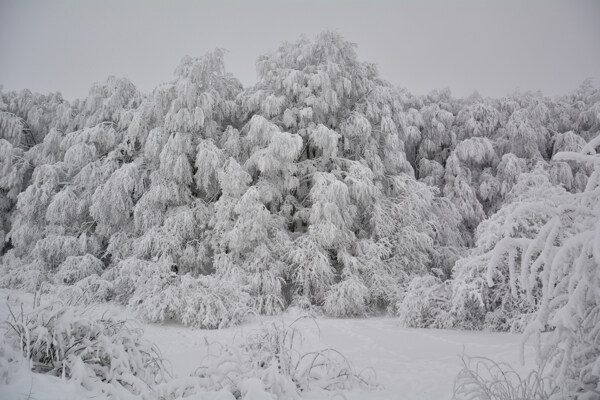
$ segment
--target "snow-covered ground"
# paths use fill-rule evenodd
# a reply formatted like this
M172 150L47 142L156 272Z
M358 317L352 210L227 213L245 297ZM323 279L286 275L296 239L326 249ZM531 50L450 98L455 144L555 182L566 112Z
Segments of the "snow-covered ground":
M330 392L327 397L354 399L402 399L429 400L448 399L452 397L453 381L461 366L460 354L483 356L509 363L519 371L526 372L530 366L520 366L519 361L520 336L514 334L402 328L395 319L387 317L360 319L333 319L320 317L316 319L303 319L295 323L313 347L332 348L344 354L358 371L371 368L376 371L377 380L383 388L368 393L358 390L342 393ZM175 324L143 324L146 339L156 343L177 377L185 377L199 367L210 350L210 343L231 343L241 340L244 336L263 325L283 320L287 324L294 322L298 316L292 312L280 317L253 317L241 326L218 330L196 330ZM87 391L73 382L29 372L25 364L14 373L10 384L0 384L0 399L59 399L104 398L100 394ZM29 305L33 297L15 292L2 290L0 294L0 317L3 321L8 316L7 295L17 296ZM109 311L129 315L127 311L113 305L97 306L99 312ZM315 394L308 393L306 398L315 398Z

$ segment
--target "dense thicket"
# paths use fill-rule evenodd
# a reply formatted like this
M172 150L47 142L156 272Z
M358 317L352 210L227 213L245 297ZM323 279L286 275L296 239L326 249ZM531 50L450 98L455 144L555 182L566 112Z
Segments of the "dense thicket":
M600 132L600 92L587 81L569 95L551 99L536 93L519 93L496 100L474 95L459 100L444 90L417 97L380 79L375 65L358 61L354 45L327 31L311 41L302 38L258 59L258 83L246 90L224 67L222 49L198 58L185 57L175 71L175 80L158 86L151 94L141 94L130 81L112 77L91 89L88 98L68 103L59 94L41 95L28 92L0 92L0 239L3 244L1 285L32 290L57 290L86 302L111 300L126 304L151 321L174 319L193 326L216 328L238 322L249 312L276 314L290 305L321 309L330 316L359 316L386 310L410 326L526 331L530 336L552 331L543 354L554 359L559 380L566 390L597 390L600 372L600 252L598 136Z

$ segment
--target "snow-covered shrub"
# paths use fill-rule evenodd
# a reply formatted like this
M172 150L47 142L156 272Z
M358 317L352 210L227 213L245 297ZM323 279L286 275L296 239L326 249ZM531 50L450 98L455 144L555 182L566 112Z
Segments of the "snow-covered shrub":
M549 136L549 131L540 121L530 114L530 110L522 108L512 114L503 128L504 139L510 152L514 154L518 157L531 158L546 156L547 150L547 144Z
M99 389L118 398L130 394L145 394L154 385L164 381L169 377L157 347L142 338L142 331L130 322L104 315L100 318L94 316L90 310L64 306L55 303L45 307L37 308L25 315L11 315L4 328L4 335L7 344L21 353L25 359L29 360L31 369L36 372L60 376L75 380L88 389Z
M469 169L462 166L458 157L454 151L448 158L446 164L446 168L444 177L445 181L443 188L443 194L455 205L469 230L474 229L485 217L484 211L481 204L477 198L476 189L471 186L471 173Z
M328 255L321 247L312 235L303 235L295 240L292 248L289 254L290 263L292 267L292 280L296 287L297 297L303 297L313 302L317 302L321 301L330 284L333 280L333 270L330 264Z
M56 283L71 285L76 283L81 280L94 274L100 275L104 267L104 265L99 259L89 254L82 256L70 256L63 262L59 266L55 278Z
M585 147L586 143L585 139L579 135L572 131L561 133L555 136L554 141L552 154L553 156L559 152L564 151L575 152L579 152Z
M204 191L206 197L214 196L218 192L219 186L217 174L220 166L223 164L224 160L223 150L219 149L213 142L211 139L200 141L197 147L197 152L195 164L197 169L196 173L194 176L197 186Z
M119 229L131 224L130 217L133 211L135 199L139 198L142 187L140 176L137 166L133 163L129 163L124 165L113 173L105 183L97 187L93 195L90 207L90 215L98 224L98 231L107 234L113 233Z
M461 142L455 147L455 152L459 160L468 164L481 165L490 164L496 157L492 142L488 139L483 137L472 137Z
M486 329L497 331L523 332L525 326L535 311L535 306L526 302L522 297L510 295L511 291L511 284L515 288L519 286L515 283L511 283L501 272L495 277L493 286L489 286L486 273L490 258L490 254L478 255L471 254L457 261L454 268L454 278L449 283L451 288L450 307L450 313L453 325L458 328L471 330ZM509 265L503 265L502 269L509 269ZM516 289L516 293L520 293L520 289Z
M440 279L430 275L413 278L395 308L395 311L403 325L409 327L416 327L447 328L451 326L452 322L449 316L450 302L449 302L451 294L448 282L442 282Z
M553 185L562 185L566 190L571 190L574 182L574 178L572 170L568 163L564 162L553 162L550 167L549 175L551 181Z
M429 160L426 158L421 158L419 162L418 174L420 180L432 186L439 186L442 184L444 175L444 167L439 163L433 160Z
M181 295L184 300L184 305L180 315L181 322L187 325L204 329L212 329L223 328L241 323L251 310L248 306L250 302L250 297L234 283L212 276L201 276L194 278L188 274L181 277Z
M92 145L87 144L83 143L77 143L67 149L65 153L64 159L64 163L67 168L69 176L73 176L75 174L83 167L97 158L96 152L96 148Z
M454 321L453 325L458 328L462 329L477 330L484 328L485 318L487 312L485 299L488 297L488 288L483 276L485 268L485 263L479 258L470 259L467 257L457 261L454 268L456 278L450 282L452 291L451 296L451 315Z
M553 380L546 375L543 366L523 377L509 365L505 363L499 363L487 358L479 357L470 357L462 356L463 367L456 378L454 383L453 400L548 400L553 399L558 400L558 390Z
M114 294L115 299L135 311L143 318L153 322L169 320L176 320L186 325L206 329L216 329L238 324L251 312L249 296L236 282L213 276L202 276L194 277L190 274L180 275L176 274L176 266L168 261L151 262L130 258L121 262L103 274L102 279L89 284L103 285L104 291Z
M220 252L215 255L214 262L215 268L221 279L228 279L238 284L241 289L250 295L251 305L253 309L260 313L267 314L277 314L284 308L282 289L285 264L283 260L289 247L289 239L285 227L285 221L277 215L271 213L264 205L260 186L248 189L240 199L219 201L217 205L220 214L230 207L230 220L224 220L225 224L217 223L216 227L225 227L223 234L215 234L212 238Z
M249 333L238 345L224 345L216 344L217 351L205 358L205 362L194 374L202 379L205 387L214 390L225 389L238 397L248 391L248 386L252 386L261 394L260 398L269 398L268 392L278 398L297 398L300 393L312 390L340 390L358 387L372 389L378 387L371 374L364 374L355 370L347 358L336 350L330 348L317 350L308 346L306 336L309 332L295 326L298 320L289 325L279 322L274 322Z
M129 258L119 261L116 265L104 271L102 278L112 284L115 296L113 299L122 304L127 304L135 291L141 284L149 279L153 271L152 267L152 263L144 260L140 260L136 258Z
M37 242L34 249L34 253L38 259L44 262L49 267L53 269L57 267L62 263L70 256L79 256L85 252L81 245L80 241L75 236L61 235L50 235Z
M355 276L349 276L340 282L332 286L325 296L324 306L325 312L329 315L336 317L340 317L363 316L367 309L367 304L369 292L367 287Z
M57 225L69 226L77 223L80 218L80 212L78 201L79 201L75 192L72 187L68 187L57 193L53 198L46 211L45 219L50 223Z
M77 281L73 284L69 286L58 286L53 289L57 292L59 298L67 304L76 305L85 305L110 301L111 299L115 298L115 294L112 282L110 282L100 277L96 274L92 274Z
M176 273L172 271L170 263L166 262L160 262L156 263L148 263L144 272L145 279L137 276L129 277L129 279L133 278L134 285L132 294L128 302L128 307L134 310L143 318L153 322L177 319L178 314L183 307L183 299L181 295L179 283L179 278Z
M0 267L0 287L8 288L19 289L29 292L34 292L39 289L41 284L47 280L44 265L39 261L33 261L28 263L19 258L14 256L14 251L9 251L3 258Z

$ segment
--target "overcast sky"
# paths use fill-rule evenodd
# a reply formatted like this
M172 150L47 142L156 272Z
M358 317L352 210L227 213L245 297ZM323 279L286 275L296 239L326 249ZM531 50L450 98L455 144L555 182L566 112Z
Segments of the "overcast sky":
M382 76L394 84L421 95L435 88L449 87L456 96L468 95L476 89L484 96L500 96L519 90L540 90L549 95L563 94L576 87L587 77L592 77L596 86L600 85L600 1L445 1L439 0L419 1L299 1L111 1L56 1L0 0L0 83L7 90L28 88L38 92L61 91L67 99L86 96L92 82L105 80L108 75L126 76L145 92L172 78L175 67L184 54L200 55L216 47L229 49L225 65L246 85L252 85L256 78L255 62L258 56L276 48L284 40L293 41L302 34L312 37L324 29L335 30L357 45L360 59L376 63Z

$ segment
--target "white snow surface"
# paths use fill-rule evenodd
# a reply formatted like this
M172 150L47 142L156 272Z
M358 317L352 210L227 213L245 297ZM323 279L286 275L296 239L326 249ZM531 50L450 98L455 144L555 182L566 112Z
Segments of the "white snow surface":
M296 324L312 348L332 348L342 353L357 371L365 370L365 374L372 374L370 369L374 370L381 388L370 391L359 389L349 391L311 392L303 394L301 398L315 400L322 399L427 400L452 399L453 380L461 368L460 354L489 357L496 361L510 363L517 371L527 374L533 367L533 349L527 346L525 352L526 365L520 365L520 335L507 333L405 328L393 317L375 317L360 319L337 319L317 317L300 319ZM240 326L217 330L192 329L175 323L142 323L145 338L157 344L172 370L174 377L183 378L194 372L201 364L201 360L211 351L210 344L217 342L224 344L238 343L246 335L266 324L283 321L288 325L297 320L300 314L292 310L281 316L273 317L258 316L250 318ZM88 391L77 383L52 376L32 373L25 362L18 369L12 372L10 382L0 382L0 399L34 399L39 400L54 399L69 400L93 398L102 400L107 395ZM5 321L8 315L8 300L12 305L17 298L28 308L32 304L33 295L2 289L0 293L0 320ZM99 314L106 312L134 318L128 310L113 304L94 305ZM223 392L213 392L187 397L185 399L234 399L230 394ZM246 398L251 398L252 391L248 390Z

